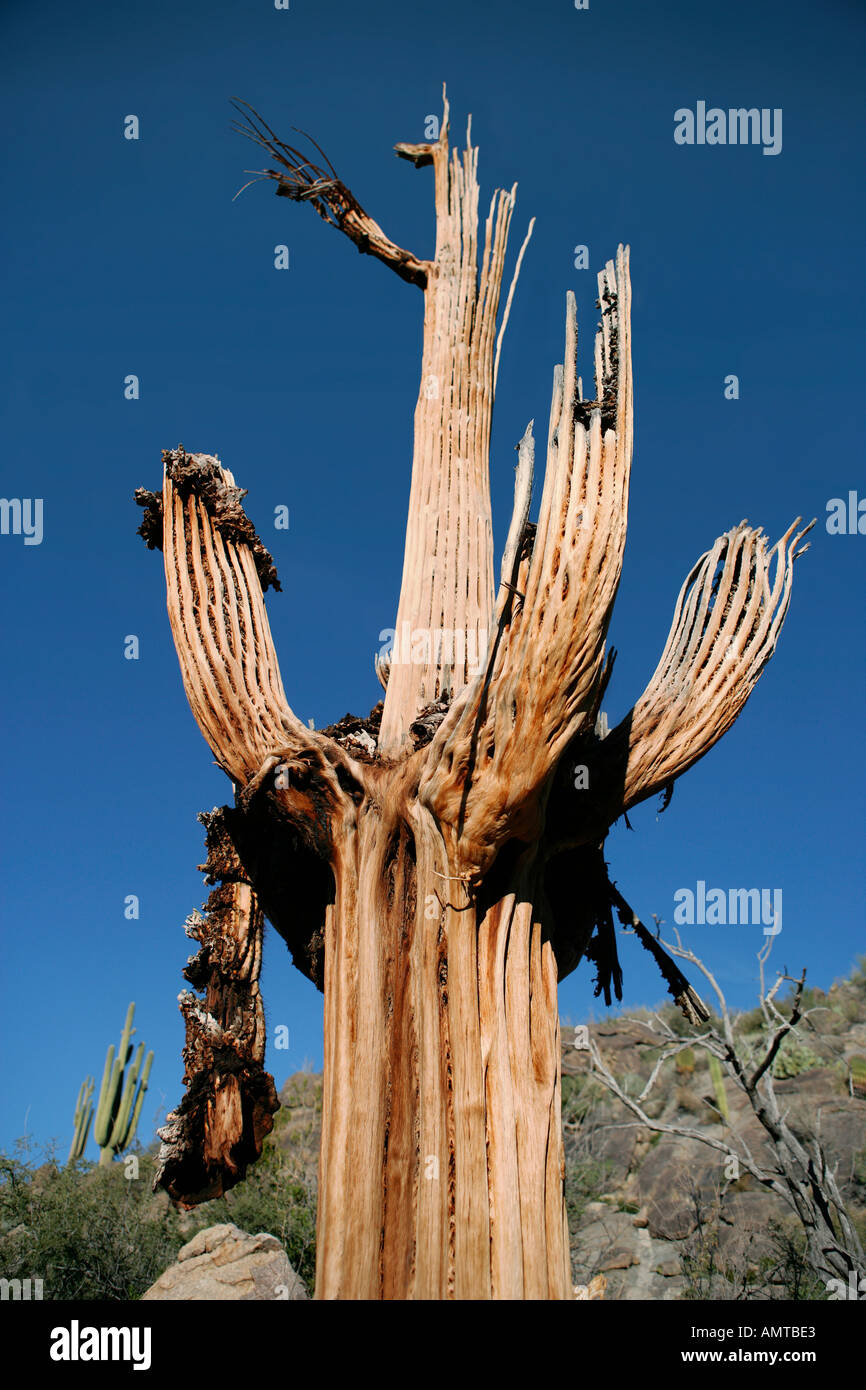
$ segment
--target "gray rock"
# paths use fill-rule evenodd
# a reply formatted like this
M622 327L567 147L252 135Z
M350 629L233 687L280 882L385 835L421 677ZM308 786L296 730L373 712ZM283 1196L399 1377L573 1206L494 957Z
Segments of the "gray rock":
M293 1270L283 1249L274 1236L265 1233L247 1234L232 1224L221 1224L200 1231L180 1250L176 1263L169 1267L143 1295L143 1300L187 1301L226 1300L306 1300L308 1296L302 1282Z
M666 1240L680 1240L692 1234L696 1228L699 1218L693 1193L697 1193L703 1202L711 1200L717 1188L721 1169L712 1152L696 1140L672 1138L666 1143L658 1145L651 1151L638 1173L639 1194L647 1213L651 1236Z
M634 1251L618 1246L602 1259L599 1266L601 1273L615 1270L624 1270L640 1263L640 1257Z

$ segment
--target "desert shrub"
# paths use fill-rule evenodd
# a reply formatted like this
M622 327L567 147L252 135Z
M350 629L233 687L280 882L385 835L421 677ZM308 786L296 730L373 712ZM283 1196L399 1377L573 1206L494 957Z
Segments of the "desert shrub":
M573 1074L563 1073L561 1080L561 1107L563 1124L579 1123L583 1121L604 1094L602 1087L595 1081L585 1074Z
M760 1036L764 1025L763 1012L759 1006L738 1015L734 1022L735 1031L739 1036L751 1038Z
M846 990L839 1002L839 1009L847 1024L856 1024L864 1018L864 1007L863 1000L855 993Z
M681 1271L684 1282L682 1297L684 1301L702 1301L743 1297L755 1269L744 1260L740 1249L723 1248L720 1228L718 1191L710 1197L705 1196L693 1180L684 1179L682 1195L684 1204L691 1212L694 1224L693 1232L679 1243Z
M104 1168L82 1162L63 1168L51 1152L38 1163L32 1146L19 1140L15 1156L0 1155L0 1263L5 1278L42 1277L45 1300L124 1300L137 1299L172 1261L184 1242L177 1215L166 1199L154 1199L150 1189L153 1173L153 1157L138 1152L139 1177L128 1181L121 1163Z
M790 1301L814 1301L827 1299L827 1288L810 1267L805 1255L806 1239L802 1227L794 1218L770 1219L765 1229L731 1229L723 1243L718 1205L702 1203L696 1192L693 1196L695 1213L698 1219L695 1231L680 1244L681 1267L685 1285L682 1297L686 1301L768 1299Z
M588 1203L598 1198L605 1190L605 1184L612 1167L609 1161L597 1157L590 1151L592 1128L591 1122L584 1131L580 1128L565 1135L565 1202L570 1234L573 1248L578 1224ZM604 1093L600 1085L585 1074L574 1075L563 1073L562 1078L562 1119L565 1126L582 1126L598 1104Z
M828 1294L826 1284L818 1278L806 1259L806 1238L802 1227L795 1219L786 1218L782 1220L771 1219L768 1226L772 1249L772 1258L765 1263L764 1275L767 1282L778 1289L777 1296L790 1301L826 1301Z
M120 1162L105 1168L83 1161L62 1167L51 1150L39 1154L28 1141L19 1140L13 1156L0 1155L0 1275L6 1278L42 1278L45 1300L138 1300L199 1229L230 1221L249 1233L272 1233L282 1244L293 1267L312 1293L315 1271L316 1188L314 1178L290 1152L285 1152L274 1138L267 1139L260 1161L249 1169L246 1180L223 1197L180 1215L165 1194L152 1194L155 1154L137 1150L139 1176L129 1181Z
M577 1244L577 1229L588 1203L598 1199L605 1192L607 1179L613 1166L609 1161L592 1156L579 1146L566 1151L565 1202L572 1252L575 1252Z

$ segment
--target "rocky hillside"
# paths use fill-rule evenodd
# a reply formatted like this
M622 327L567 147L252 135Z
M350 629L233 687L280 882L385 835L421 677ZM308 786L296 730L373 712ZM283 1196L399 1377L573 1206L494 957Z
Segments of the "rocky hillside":
M573 1047L574 1031L565 1028L563 1106L574 1274L579 1284L602 1272L607 1276L606 1298L640 1299L770 1297L822 1298L827 1292L812 1285L800 1262L801 1229L783 1201L699 1140L660 1134L637 1122L630 1111L590 1076L589 1054ZM841 1192L863 1236L866 1224L866 974L862 969L849 982L806 993L808 1016L781 1046L773 1068L775 1091L793 1129L802 1136L817 1135L835 1165ZM706 1053L691 1048L666 1061L643 1107L649 1119L723 1140L742 1135L757 1162L773 1163L767 1139L744 1094L732 1081L710 1075ZM605 1064L629 1096L641 1094L659 1055L641 1022L621 1019L590 1028ZM737 1016L734 1027L741 1047L760 1047L760 1012ZM690 1031L672 1007L660 1011L671 1027L686 1037ZM633 1019L648 1021L651 1015L637 1012Z
M650 1131L589 1075L588 1052L574 1048L574 1029L563 1027L563 1118L566 1149L566 1184L575 1284L584 1285L603 1273L606 1299L810 1298L827 1296L805 1274L799 1257L800 1229L779 1197L760 1188L748 1174L726 1173L725 1157L698 1141ZM787 1102L789 1121L804 1134L816 1133L838 1168L837 1179L863 1237L866 1230L866 970L846 982L805 995L809 1016L782 1046L774 1066L776 1093ZM645 1107L648 1118L722 1139L734 1131L744 1136L756 1160L771 1162L766 1137L743 1094L728 1080L720 1099L704 1053L695 1048L665 1062ZM299 1072L284 1083L273 1141L314 1179L319 1133L321 1077ZM659 1054L638 1021L652 1016L639 1010L631 1016L593 1025L589 1029L607 1066L630 1095L641 1093ZM746 1045L759 1045L760 1013L738 1015L735 1029ZM690 1030L671 1005L660 1014L685 1040Z

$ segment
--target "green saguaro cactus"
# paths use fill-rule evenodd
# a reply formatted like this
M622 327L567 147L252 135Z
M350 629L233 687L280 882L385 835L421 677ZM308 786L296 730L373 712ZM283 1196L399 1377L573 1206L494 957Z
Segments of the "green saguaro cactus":
M130 1040L134 1030L132 1024L135 1006L134 1001L129 1006L117 1054L113 1044L108 1048L94 1126L94 1137L100 1149L99 1166L110 1166L114 1156L122 1153L132 1141L139 1119L153 1059L153 1051L149 1052L142 1068L144 1044L140 1042L130 1066L133 1047Z
M716 1056L709 1054L709 1069L714 1091L717 1108L727 1125L730 1121L730 1113L724 1083L723 1075L720 1061Z
M95 1084L93 1077L87 1077L80 1088L74 1114L74 1134L67 1161L69 1163L82 1157L86 1147L93 1110L92 1098Z
M677 1071L681 1076L690 1077L695 1069L695 1055L692 1047L686 1047L680 1051L676 1058L675 1066Z

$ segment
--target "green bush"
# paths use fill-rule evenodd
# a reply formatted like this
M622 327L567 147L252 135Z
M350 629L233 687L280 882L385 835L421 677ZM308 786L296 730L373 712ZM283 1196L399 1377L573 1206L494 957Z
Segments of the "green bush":
M740 1036L752 1039L760 1037L765 1024L763 1012L759 1006L735 1016L734 1024L735 1032Z
M822 1060L810 1047L790 1032L781 1045L772 1067L772 1073L775 1079L786 1079L795 1077L804 1072L822 1065Z
M53 1152L37 1165L31 1147L19 1140L15 1157L0 1155L0 1261L5 1278L42 1278L45 1300L125 1300L138 1299L176 1255L187 1238L181 1231L178 1216L166 1199L156 1200L151 1193L153 1157L139 1153L139 1178L127 1180L123 1164L103 1168L80 1161L60 1167Z
M585 1074L576 1074L563 1073L561 1080L561 1111L563 1124L577 1123L583 1121L594 1106L604 1094L603 1089L598 1082Z
M104 1167L80 1160L62 1167L51 1150L38 1162L33 1147L19 1140L14 1156L0 1155L0 1264L4 1278L42 1278L44 1300L136 1300L176 1258L180 1249L200 1229L230 1221L248 1233L268 1232L281 1242L292 1266L312 1293L315 1274L316 1191L314 1178L305 1166L272 1137L267 1140L260 1161L248 1170L247 1180L221 1198L181 1215L164 1194L152 1194L155 1155L138 1151L139 1176L128 1181L123 1163Z
M606 1189L606 1182L613 1165L605 1160L592 1157L585 1154L566 1151L565 1202L571 1245L574 1250L577 1229L588 1203L598 1199Z
M771 1219L768 1227L773 1250L773 1259L768 1263L767 1278L781 1289L781 1296L788 1301L826 1301L828 1296L826 1283L817 1276L807 1261L805 1232L795 1219L786 1216L781 1219Z
M685 1285L682 1295L684 1301L776 1299L787 1301L821 1301L827 1298L826 1285L811 1270L805 1254L806 1238L795 1218L769 1219L764 1240L759 1240L756 1234L746 1237L742 1246L731 1245L723 1252L720 1239L719 1209L704 1210L694 1233L680 1244L681 1270Z

